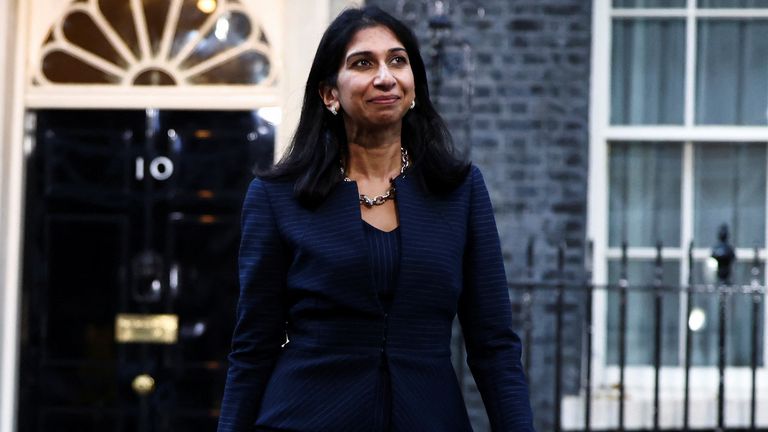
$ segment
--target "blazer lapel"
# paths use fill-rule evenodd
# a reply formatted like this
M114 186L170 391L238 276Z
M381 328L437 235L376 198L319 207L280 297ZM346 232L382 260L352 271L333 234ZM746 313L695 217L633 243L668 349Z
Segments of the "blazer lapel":
M332 239L333 248L337 248L339 257L354 264L348 273L344 275L345 285L354 289L354 293L344 293L352 298L354 303L363 306L366 310L381 311L381 306L379 300L370 283L370 268L367 244L365 240L361 215L358 198L357 186L355 182L340 182L320 207L316 209L312 218L312 226L307 228L326 238Z
M395 182L397 194L397 204L401 237L401 250L400 273L392 309L401 308L400 312L408 313L408 309L412 306L416 307L429 296L435 294L420 290L425 286L422 279L426 273L423 264L431 262L429 255L442 252L441 247L446 246L445 240L455 235L435 199L425 192L415 176L410 175L403 177L398 177Z

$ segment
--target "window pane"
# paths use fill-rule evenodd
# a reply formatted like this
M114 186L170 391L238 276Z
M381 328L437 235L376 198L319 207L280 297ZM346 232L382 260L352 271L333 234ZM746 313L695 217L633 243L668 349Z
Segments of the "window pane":
M626 323L626 364L631 365L648 365L653 364L654 355L655 293L652 287L655 273L654 261L629 261L627 271L629 286L627 294ZM662 353L662 365L675 365L679 363L680 319L680 294L678 289L663 290L661 315L662 337L661 343ZM609 364L619 364L620 294L615 286L608 291L607 329L608 335L606 356ZM662 263L663 272L662 281L665 286L679 287L679 260L669 260ZM620 262L612 259L609 263L609 279L614 285L620 277Z
M612 5L616 8L667 8L686 7L686 0L614 0Z
M246 52L220 65L202 73L190 77L189 82L196 84L258 84L268 77L270 70L270 60L259 52Z
M92 66L79 58L67 53L60 51L51 51L42 58L42 70L44 77L54 83L69 84L113 84L117 85L121 82L121 78L106 71Z
M217 19L216 24L196 47L192 52L181 64L182 67L187 68L191 67L237 46L242 45L249 36L251 32L256 31L252 26L247 16L240 13L229 13L223 15Z
M718 364L719 342L719 298L716 292L695 293L692 298L692 310L689 324L691 328L692 366L714 366ZM740 293L733 293L726 296L725 310L726 314L726 364L734 366L747 366L751 365L752 298L750 294ZM699 261L694 264L693 283L711 283L714 279L714 268L705 262ZM749 284L752 278L751 274L752 264L748 262L737 262L733 269L732 282L736 284ZM754 318L758 320L758 341L762 341L763 318L761 313ZM762 346L758 351L758 364L762 364ZM760 296L761 310L764 296ZM761 276L760 283L765 280Z
M744 125L765 125L768 105L768 40L765 36L768 32L768 20L718 20L701 20L698 25L698 61L696 91L696 123L703 124Z
M62 27L62 31L68 42L73 44L105 60L122 68L128 68L128 62L117 52L112 44L104 37L101 29L87 13L77 12L69 15L65 18Z
M681 19L615 19L613 29L611 98L611 124L683 124L684 98L685 22Z
M731 243L738 247L765 247L766 159L766 145L759 143L704 143L696 145L694 161L694 234L695 243L700 246L714 244L717 240L717 235L720 225L728 224Z
M763 8L768 7L768 0L699 0L698 6L702 8Z
M629 246L655 246L659 240L665 246L679 246L680 242L682 153L680 144L674 143L624 142L625 143L611 143L609 147L609 246L619 246L625 238Z

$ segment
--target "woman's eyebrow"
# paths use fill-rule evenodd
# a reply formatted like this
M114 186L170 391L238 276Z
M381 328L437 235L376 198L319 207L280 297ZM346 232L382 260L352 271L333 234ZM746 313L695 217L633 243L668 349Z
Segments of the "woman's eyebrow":
M348 54L345 61L347 61L351 58L357 56L368 56L373 55L373 52L369 51L358 51ZM386 52L390 53L402 51L402 52L406 52L405 48L401 47L393 47L395 48L391 48Z

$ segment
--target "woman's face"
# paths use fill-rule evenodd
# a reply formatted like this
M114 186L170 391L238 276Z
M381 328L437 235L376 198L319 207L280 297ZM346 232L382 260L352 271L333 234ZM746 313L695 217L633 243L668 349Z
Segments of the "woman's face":
M402 44L388 28L383 26L376 26L363 29L357 32L350 42L344 55L343 62L339 70L336 87L323 89L322 94L326 107L335 106L344 116L347 124L356 128L378 128L399 124L415 98L414 79L408 54Z

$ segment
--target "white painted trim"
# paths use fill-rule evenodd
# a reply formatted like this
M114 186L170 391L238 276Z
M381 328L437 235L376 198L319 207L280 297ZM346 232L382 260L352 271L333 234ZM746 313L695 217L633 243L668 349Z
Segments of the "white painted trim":
M633 247L627 249L627 256L630 259L645 260L654 260L657 252L655 247ZM662 248L662 259L673 259L677 260L681 259L685 252L680 248ZM615 247L608 247L605 256L608 259L620 259L622 254L621 248Z
M607 245L607 212L608 156L604 132L608 126L609 118L610 62L610 37L592 37L592 53L590 99L591 97L589 126L590 134L590 159L588 177L588 215L589 221L586 235L593 240L595 255L602 256ZM593 35L610 34L611 23L608 14L610 7L609 0L595 0L593 7ZM595 282L599 284L605 283L605 267L595 260L593 274Z
M656 247L629 247L627 250L627 258L634 260L653 260L656 256ZM688 253L687 246L676 248L662 248L662 259L670 259L685 260ZM737 260L744 262L750 262L754 255L754 250L749 248L735 248ZM693 252L693 260L705 260L709 258L711 254L711 248L694 247ZM621 248L617 247L610 247L606 249L605 257L609 259L620 259L622 254ZM768 256L766 249L759 249L758 254L761 260L765 260ZM680 283L685 284L685 280Z
M172 45L172 39L178 25L180 14L183 4L183 0L170 0L168 12L164 25L161 39L160 48L157 57L162 58L168 58L170 54L170 50ZM124 53L121 49L121 54L124 58L133 59L133 53L129 51ZM121 44L123 40L118 40L117 43L112 42L113 46ZM107 26L102 25L102 28ZM112 41L113 37L109 39Z
M616 8L611 10L610 14L612 18L660 18L664 19L669 18L685 18L689 16L696 18L714 18L739 19L768 18L768 9L745 8L741 9L735 8L714 8L704 9L698 8L690 1L689 6L681 8Z
M693 143L687 142L683 144L681 188L681 230L680 249L682 250L684 263L681 272L680 285L686 285L688 280L688 250L690 243L694 240L693 235L693 217L694 195L694 184L693 177L694 173L693 162Z
M0 1L0 94L10 96L0 100L0 239L4 238L8 229L6 213L8 195L6 191L10 168L10 160L11 147L5 143L10 143L13 102L13 59L15 35L13 24L15 20L12 5L9 1ZM12 338L5 334L10 333L8 315L10 291L4 282L11 271L5 258L8 248L4 241L0 241L0 282L0 316L0 432L8 432L12 427L8 414L13 412L14 388L7 384L14 376L6 371L6 364L14 362L11 355L14 351L6 347Z
M333 19L343 10L350 7L360 7L364 6L365 0L330 0L330 7L329 22Z
M9 158L7 162L8 171L4 176L7 182L5 188L7 195L3 204L6 215L3 228L3 246L5 250L5 272L3 282L3 291L2 356L0 363L0 432L15 432L18 382L20 287L23 221L24 156L22 146L24 135L24 112L23 95L26 66L25 58L27 46L29 26L28 1L20 0L16 2L17 9L15 17L15 43L13 59L14 70L9 101L11 112L9 125L11 138L7 142Z
M686 17L687 12L685 8L615 8L611 10L610 14L612 18L682 18Z
M593 282L602 285L607 282L607 261L603 258L607 247L608 173L608 150L603 132L607 128L609 120L610 61L611 41L609 37L597 37L593 35L609 35L611 30L610 0L594 0L593 4L590 91L588 196L587 205L587 235L593 242ZM607 307L607 297L604 290L595 290L592 310L593 322L592 367L593 387L605 382L604 370L606 359L607 323L605 311Z
M684 117L684 123L686 127L691 127L694 123L695 119L696 83L697 36L697 27L696 20L693 14L695 11L695 1L688 1L688 6L686 22L685 70Z
M741 9L737 8L713 8L709 9L698 9L694 12L697 18L724 18L728 19L737 18L749 19L760 18L768 18L768 8L756 9L758 8L745 8Z
M703 143L710 142L763 142L768 141L768 127L757 126L753 127L747 126L694 126L690 127L680 126L610 126L601 132L606 140L611 141L694 141Z
M26 94L25 101L27 108L51 108L142 109L149 107L160 109L182 109L241 110L251 110L261 107L272 107L281 105L280 93L278 89L261 89L250 86L234 86L187 88L187 92L179 92L177 88L167 87L132 87L92 85L88 86L61 86L45 89L30 88Z
M693 143L689 141L683 144L681 190L681 235L680 246L682 254L680 270L680 277L679 282L681 286L687 286L690 276L690 262L692 257L689 257L689 249L693 236L693 208L694 204L693 157ZM680 342L678 352L679 359L685 361L686 356L687 332L687 325L679 325L678 338ZM683 292L680 297L679 308L679 316L687 319L687 308L688 292Z
M768 342L766 342L766 335L768 335L768 296L764 296L763 301L763 324L764 326L762 330L763 352L763 357L764 366L768 369ZM762 250L758 252L761 253L760 259L763 259L763 267L762 280L765 285L768 280L768 259L762 255ZM768 212L768 156L766 159L766 199L765 203L766 207L766 212ZM765 247L768 248L768 217L766 217L765 224Z
M277 129L276 135L275 161L279 160L287 149L299 120L306 81L316 49L321 37L331 18L330 14L331 8L330 0L319 0L309 3L303 0L284 0L284 18L283 37L285 45L284 68L284 74L281 78L282 120L281 127Z

